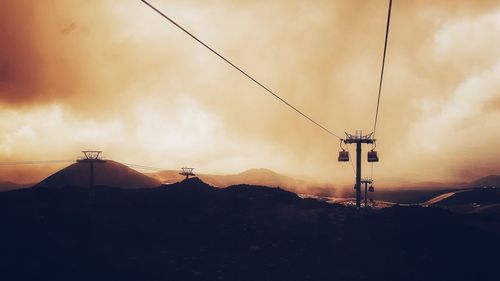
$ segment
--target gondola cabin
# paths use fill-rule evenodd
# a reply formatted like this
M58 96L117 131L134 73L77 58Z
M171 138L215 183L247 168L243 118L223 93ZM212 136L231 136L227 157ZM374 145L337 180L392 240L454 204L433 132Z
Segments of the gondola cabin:
M347 151L341 151L339 152L338 161L341 162L348 162L349 160L349 152Z
M367 156L368 162L379 162L379 158L378 157L377 152L372 150L373 151L369 151Z

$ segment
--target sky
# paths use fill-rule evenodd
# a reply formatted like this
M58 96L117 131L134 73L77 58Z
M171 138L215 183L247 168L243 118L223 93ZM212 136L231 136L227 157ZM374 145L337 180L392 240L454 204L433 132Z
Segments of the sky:
M203 173L235 173L251 168L267 168L282 173L342 184L352 184L354 173L349 163L337 163L339 141L295 113L156 14L139 0L78 0L14 1L0 0L0 162L32 160L76 159L84 149L103 150L106 158L123 162L169 169L190 166ZM394 0L385 73L376 138L380 162L373 166L373 178L380 183L435 181L466 181L490 174L500 174L500 148L496 145L500 136L500 1L496 0ZM388 5L387 0L261 0L184 0L180 1L150 0L150 2L289 102L338 135L359 130L369 134L373 127ZM0 179L23 182L38 181L59 166L40 167L0 166ZM363 176L371 176L371 167L364 159Z

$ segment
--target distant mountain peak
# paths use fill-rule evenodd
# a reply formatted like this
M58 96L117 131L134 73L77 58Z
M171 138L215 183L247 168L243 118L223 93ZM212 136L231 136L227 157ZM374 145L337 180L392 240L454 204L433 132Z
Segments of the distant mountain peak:
M196 191L208 190L212 190L215 188L214 187L206 183L199 178L197 177L191 177L193 178L184 179L181 181L171 184L164 184L163 187L164 188L171 190L175 190L180 191L182 190L187 192Z
M159 181L132 169L125 165L115 161L107 160L105 163L94 163L94 182L95 186L106 186L132 189L137 188L148 188L157 187L161 185ZM36 185L36 187L40 187L59 188L71 186L74 187L88 187L90 183L90 164L78 162L66 167L48 177Z
M254 169L249 169L239 174L242 175L260 175L265 174L278 175L277 173L269 169L265 168L252 168Z
M192 178L188 178L181 181L182 184L193 185L208 185L207 183L203 182L200 178L196 177L190 177Z
M500 187L500 175L489 175L484 177L483 177L469 183L468 186L471 187L476 187L493 186Z
M489 179L496 178L494 179L500 178L500 175L491 174L491 175L486 176L481 179Z

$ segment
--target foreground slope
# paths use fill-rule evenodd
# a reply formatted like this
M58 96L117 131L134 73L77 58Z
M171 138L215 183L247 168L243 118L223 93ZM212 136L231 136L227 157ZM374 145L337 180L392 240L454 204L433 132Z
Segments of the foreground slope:
M449 209L450 210L460 212L476 213L485 212L493 212L500 213L500 188L489 187L491 188L478 188L466 189L448 193L435 198L441 200L436 200L430 204L432 206Z
M157 187L161 185L159 181L134 170L118 162L108 160L103 163L95 163L94 166L95 185L99 186L118 187L127 189L134 188L148 188ZM48 177L36 185L36 187L61 188L64 187L88 187L90 182L90 168L89 163L75 163Z
M111 188L98 188L91 197L89 189L32 189L0 193L0 219L2 226L0 233L0 271L5 280L498 280L497 256L500 251L498 226L499 216L461 215L435 208L407 207L394 207L379 211L356 211L355 209L299 197L282 189L245 185L231 186L225 189L214 188L195 178L183 182L152 189L130 190Z

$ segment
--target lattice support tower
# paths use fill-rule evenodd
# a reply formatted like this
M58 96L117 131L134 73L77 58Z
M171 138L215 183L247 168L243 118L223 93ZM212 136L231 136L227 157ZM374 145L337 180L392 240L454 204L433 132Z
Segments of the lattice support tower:
M191 175L191 177L195 177L196 176L193 172L194 168L190 168L184 167L182 169L181 167L181 172L178 174L185 176L186 178L185 177L186 181Z
M356 183L355 187L356 193L356 207L359 208L361 207L361 162L362 144L374 144L376 139L372 138L372 133L367 135L363 135L361 130L357 130L354 135L346 133L346 139L342 140L345 144L356 144Z
M368 204L367 205L368 191L368 184L373 184L373 179L363 178L360 183L363 184L364 184L365 189L364 192L364 207L367 208Z
M89 186L90 188L94 188L95 183L94 172L94 164L97 163L102 163L107 162L100 157L102 151L92 150L84 150L86 151L82 151L83 155L83 157L77 160L77 162L82 163L88 163L89 165L90 171L89 182Z

